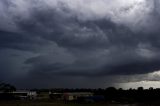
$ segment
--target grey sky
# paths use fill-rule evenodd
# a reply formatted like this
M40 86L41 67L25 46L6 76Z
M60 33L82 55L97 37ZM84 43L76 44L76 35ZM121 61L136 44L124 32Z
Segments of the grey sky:
M159 9L160 0L84 0L1 0L0 3L0 81L12 83L21 88L27 87L29 88L40 87L44 88L47 87L95 87L120 86L116 83L132 83L136 81L140 82L145 80L150 81L159 81L160 74L156 74L156 79L148 76L160 69L160 61L159 57L160 47L160 23L159 25L160 17L160 7Z

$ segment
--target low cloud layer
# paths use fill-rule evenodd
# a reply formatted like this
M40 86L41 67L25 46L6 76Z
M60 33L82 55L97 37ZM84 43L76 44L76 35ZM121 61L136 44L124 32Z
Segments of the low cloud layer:
M55 83L59 87L104 87L112 85L117 82L117 79L124 81L121 77L128 76L134 76L135 80L137 75L144 75L155 72L155 71L160 69L160 61L159 57L160 47L159 27L160 15L159 0L103 0L44 0L1 0L0 3L0 67L0 80L13 83L20 87L52 87ZM21 79L29 81L22 84ZM130 78L130 82L134 81ZM143 80L145 76L140 79Z

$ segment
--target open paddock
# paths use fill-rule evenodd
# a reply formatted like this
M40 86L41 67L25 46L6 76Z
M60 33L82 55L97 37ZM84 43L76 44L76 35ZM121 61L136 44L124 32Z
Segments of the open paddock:
M0 101L0 106L141 106L143 105L129 104L131 105L127 104L118 104L104 103L88 103L84 104L72 103L56 102L50 101Z

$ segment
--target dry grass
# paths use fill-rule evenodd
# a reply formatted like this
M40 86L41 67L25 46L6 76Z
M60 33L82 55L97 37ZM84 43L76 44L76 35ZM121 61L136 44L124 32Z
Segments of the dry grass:
M123 104L116 104L102 103L91 103L85 104L71 103L67 103L65 104L64 102L60 102L48 101L49 100L43 101L45 100L41 101L40 100L38 101L0 101L0 106L141 106L139 105L133 105L135 104L130 105L126 104L127 105Z
M1 101L0 104L0 106L137 106L135 105L125 105L115 104L101 103L97 103L87 104L83 104L69 103L66 104L62 102L58 102L48 101Z

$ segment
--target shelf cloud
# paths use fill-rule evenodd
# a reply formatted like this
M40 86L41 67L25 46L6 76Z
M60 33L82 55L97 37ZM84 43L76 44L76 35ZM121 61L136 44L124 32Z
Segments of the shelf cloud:
M159 30L160 26L159 22L160 20L160 7L159 9L160 0L104 0L28 0L1 0L0 3L0 67L0 81L5 81L13 83L20 87L52 87L55 83L59 87L97 87L95 86L103 87L110 86L118 81L115 79L125 80L120 78L125 76L126 80L127 80L129 76L134 76L135 79L139 79L138 81L144 80L144 77L149 73L154 73L160 69L160 58L159 60L160 52L160 32ZM22 84L21 79L27 80L29 81ZM134 79L130 77L130 81L131 83ZM144 75L140 80L139 75ZM43 82L40 84L36 82ZM148 79L152 81L152 78Z

